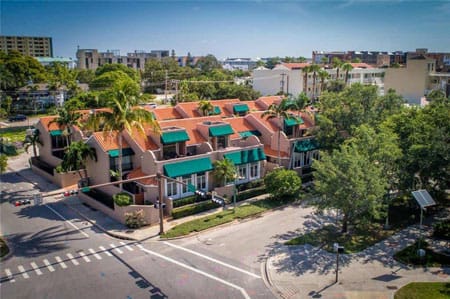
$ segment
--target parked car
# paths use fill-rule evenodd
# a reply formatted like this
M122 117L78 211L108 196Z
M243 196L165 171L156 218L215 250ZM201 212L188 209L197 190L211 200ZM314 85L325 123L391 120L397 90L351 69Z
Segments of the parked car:
M23 121L27 119L27 117L25 115L21 114L16 114L18 115L11 116L7 119L11 122L18 121Z

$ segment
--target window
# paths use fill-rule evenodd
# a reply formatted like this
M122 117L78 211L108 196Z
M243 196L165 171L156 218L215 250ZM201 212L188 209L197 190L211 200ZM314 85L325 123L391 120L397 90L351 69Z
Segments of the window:
M227 136L218 136L217 139L217 145L218 149L226 148L227 146Z
M192 175L185 175L187 176L183 176L182 179L183 183L186 184L186 185L182 185L182 193L185 193L190 192L187 185L191 185L192 185Z
M196 174L196 188L200 190L206 190L206 173L204 172L202 173L200 173Z
M176 143L172 143L174 144L163 145L163 155L164 159L169 159L178 157L177 156L177 145Z
M293 167L296 168L300 167L304 164L302 164L304 153L295 153L294 151L294 155L293 159L294 159L293 165L294 163Z
M122 156L122 171L127 171L133 169L133 166L131 156ZM110 157L110 169L114 171L118 171L119 167L119 159L118 157L112 158L114 157Z
M259 178L259 163L254 163L250 164L249 169L250 167L250 178L252 179Z
M166 186L167 197L168 196L176 196L177 194L177 183L172 181L167 181Z
M246 180L247 178L247 164L243 165L238 166L238 172L239 176L238 180Z

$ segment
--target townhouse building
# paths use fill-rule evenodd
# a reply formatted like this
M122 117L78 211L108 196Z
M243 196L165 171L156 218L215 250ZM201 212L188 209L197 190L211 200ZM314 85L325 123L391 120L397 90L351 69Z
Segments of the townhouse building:
M292 111L288 119L269 119L261 117L271 104L280 102L282 97L272 96L244 102L237 99L231 99L211 101L213 108L211 115L203 115L198 102L181 103L173 107L147 108L152 112L160 127L160 131L156 132L149 126L145 127L145 135L134 130L123 132L122 155L122 163L123 179L133 179L124 185L124 190L132 196L135 204L143 205L159 201L158 183L155 177L158 172L185 184L179 184L171 180L164 180L162 187L163 200L171 201L195 194L187 185L193 185L197 190L212 191L223 186L224 182L217 181L213 175L215 161L230 159L236 167L236 180L230 183L237 185L257 180L263 178L267 171L277 167L278 145L280 145L281 165L286 168L293 169L307 181L311 175L311 167L313 160L319 157L318 147L309 131L314 127L313 111L302 112ZM36 126L41 136L40 155L38 159L34 159L33 166L35 170L60 185L76 183L81 179L74 174L64 180L54 170L62 161L65 149L71 141L82 140L95 149L96 159L87 160L86 171L88 179L84 181L87 186L113 182L118 179L113 174L118 168L120 150L117 132L91 132L75 127L70 128L72 133L69 139L67 133L68 128L61 128L53 121L56 116L41 117ZM110 196L119 192L118 185L107 185L98 190ZM85 120L98 110L79 111ZM280 140L277 133L280 128Z

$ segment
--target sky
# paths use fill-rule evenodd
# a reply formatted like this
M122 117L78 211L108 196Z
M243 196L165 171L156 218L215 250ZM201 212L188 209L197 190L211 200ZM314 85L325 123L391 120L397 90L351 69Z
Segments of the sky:
M212 0L182 1L92 1L48 0L22 1L0 0L0 35L37 36L52 36L54 56L74 57L77 49L119 50L122 55L135 50L174 50L177 56L185 55L189 52L194 56L212 54L221 59L229 57L246 57L297 56L312 57L312 50L329 51L344 51L349 50L412 51L418 48L428 48L430 52L450 52L450 1L414 1L398 0L382 1L368 0L328 1L323 0L309 1L288 1L242 0L216 1Z

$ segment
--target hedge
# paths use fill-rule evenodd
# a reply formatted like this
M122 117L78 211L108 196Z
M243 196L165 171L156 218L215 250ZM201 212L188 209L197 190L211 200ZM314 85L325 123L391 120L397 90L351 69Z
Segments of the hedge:
M265 186L261 186L263 187L260 187L244 191L238 193L236 199L236 201L241 201L254 197L261 195L266 193L266 189Z
M178 208L172 210L172 215L173 219L176 219L195 214L212 209L219 207L220 206L216 203L211 201L207 201L205 202L201 202L196 204L192 204L187 206L185 206Z
M211 197L209 196L202 198L196 195L192 196L172 201L173 203L173 208L176 208L184 206L195 203L196 202L200 202L205 201L211 199Z

